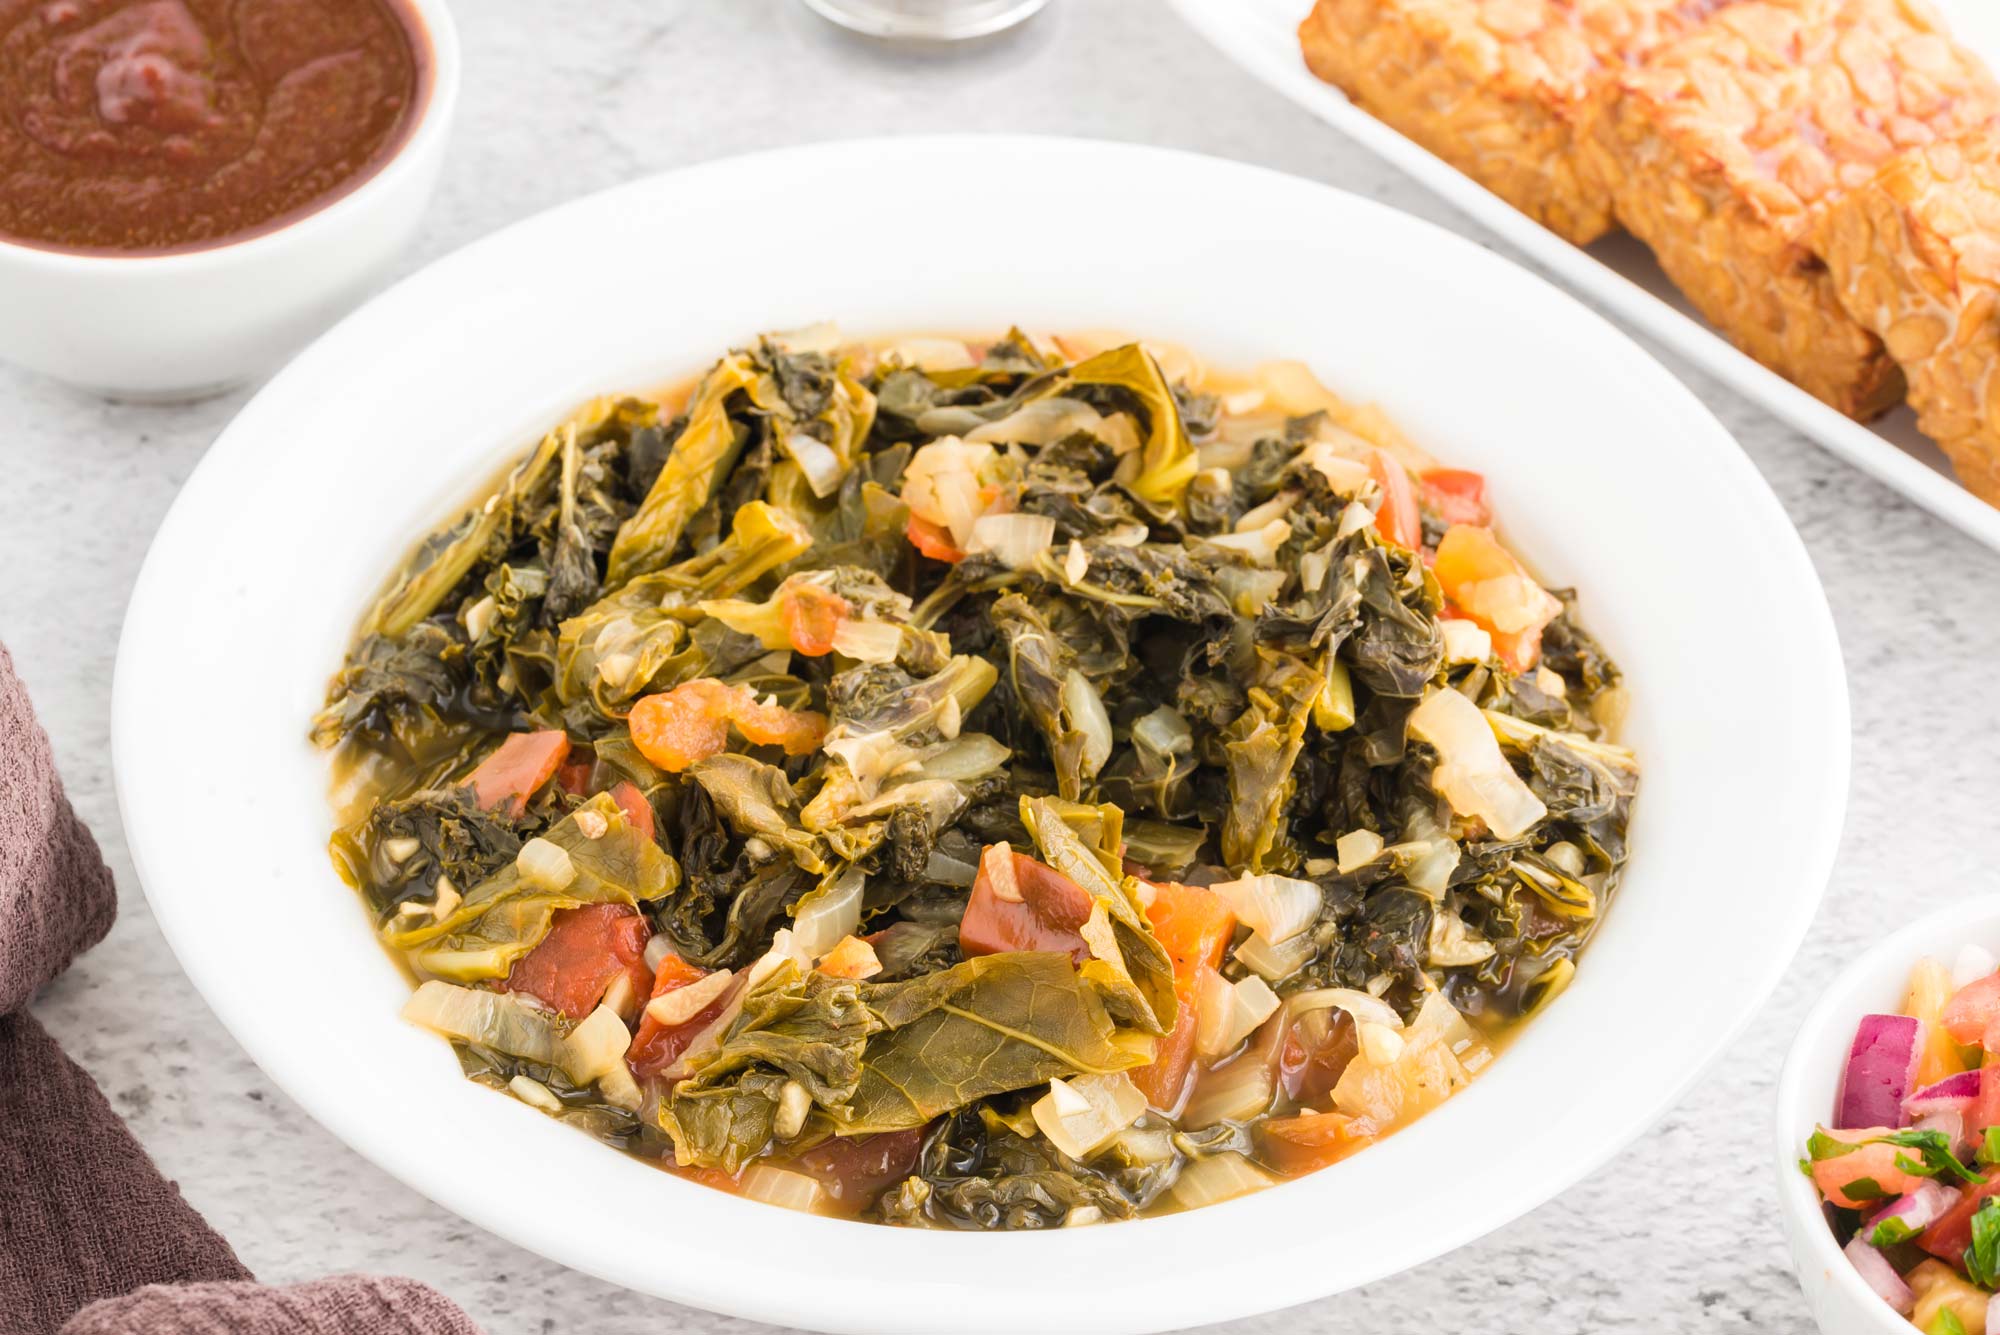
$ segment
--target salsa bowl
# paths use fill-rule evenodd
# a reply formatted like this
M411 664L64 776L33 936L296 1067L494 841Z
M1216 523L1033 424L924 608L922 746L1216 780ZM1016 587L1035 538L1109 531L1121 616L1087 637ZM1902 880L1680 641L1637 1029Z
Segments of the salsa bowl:
M1763 1001L1817 908L1841 826L1848 762L1847 697L1830 614L1802 547L1768 488L1717 421L1655 361L1571 298L1475 245L1380 206L1303 180L1181 153L1073 141L964 137L849 142L724 161L630 184L527 221L433 265L352 315L279 374L218 440L162 525L128 611L114 694L114 755L121 806L141 879L170 945L219 1018L282 1089L362 1154L432 1199L521 1246L628 1287L735 1315L832 1331L1147 1331L1241 1317L1338 1292L1414 1265L1505 1225L1603 1163L1661 1115ZM1224 367L1295 356L1344 397L1379 403L1415 441L1488 476L1511 541L1533 567L1578 586L1585 617L1626 672L1632 705L1620 736L1645 767L1626 879L1570 985L1464 1093L1384 1143L1314 1175L1198 1211L1048 1235L897 1230L781 1211L665 1175L462 1079L449 1047L398 1018L409 986L326 858L328 763L305 734L355 621L408 546L524 444L594 393L649 389L698 370L718 347L826 318L857 334L1118 328L1181 345ZM938 178L969 163L1071 206L1057 229L970 207L942 221L882 199L878 181ZM258 882L214 874L216 821L226 818L232 865ZM1693 957L1733 987L1687 991L1684 968ZM194 707L229 682L227 729ZM1784 690L1751 690L1744 663ZM313 1004L286 1005L307 975ZM783 200L814 200L808 222Z

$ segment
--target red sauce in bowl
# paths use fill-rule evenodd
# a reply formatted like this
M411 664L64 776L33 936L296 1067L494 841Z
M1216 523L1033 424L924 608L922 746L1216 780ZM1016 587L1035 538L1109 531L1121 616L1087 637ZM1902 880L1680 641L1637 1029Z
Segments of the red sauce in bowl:
M402 0L0 0L0 239L61 251L155 254L202 249L276 229L354 189L394 156L414 131L429 92L432 60L423 24Z

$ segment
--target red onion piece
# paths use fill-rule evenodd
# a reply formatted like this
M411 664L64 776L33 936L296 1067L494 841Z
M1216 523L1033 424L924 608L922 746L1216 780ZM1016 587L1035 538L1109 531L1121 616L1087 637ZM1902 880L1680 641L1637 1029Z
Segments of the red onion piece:
M1903 1102L1903 1111L1914 1119L1933 1113L1949 1111L1965 1112L1981 1091L1981 1072L1975 1069L1957 1073L1908 1095Z
M1963 1156L1972 1149L1972 1143L1966 1133L1966 1111L1952 1109L1925 1114L1912 1122L1912 1129L1943 1132L1954 1152Z
M1919 1021L1909 1016L1871 1014L1861 1018L1837 1098L1835 1129L1904 1126L1903 1100L1911 1090L1918 1053Z
M1871 1236L1874 1228L1893 1217L1901 1219L1912 1232L1920 1232L1945 1214L1958 1202L1960 1192L1933 1180L1926 1180L1909 1192L1896 1198L1867 1219L1859 1236L1865 1239Z
M1908 1316L1915 1306L1914 1294L1884 1255L1858 1235L1844 1247L1845 1254L1868 1286L1900 1315Z

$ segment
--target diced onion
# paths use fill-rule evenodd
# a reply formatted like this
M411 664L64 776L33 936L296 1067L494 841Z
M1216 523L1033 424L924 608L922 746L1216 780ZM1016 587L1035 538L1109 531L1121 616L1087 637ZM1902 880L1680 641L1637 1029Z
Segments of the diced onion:
M1908 1316L1914 1308L1915 1298L1912 1291L1885 1256L1866 1241L1865 1234L1857 1234L1843 1250L1859 1275L1878 1296L1901 1316ZM1989 1316L1993 1306L1989 1299Z
M1316 921L1322 905L1322 890L1315 883L1273 874L1261 874L1213 885L1209 888L1227 903L1238 919L1271 945L1282 945L1304 932Z
M1450 908L1440 908L1433 916L1428 945L1428 964L1434 967L1463 967L1482 962L1496 954L1496 948L1492 943L1474 938L1461 917Z
M666 957L677 953L670 938L663 932L649 938L643 953L643 958L646 968L655 974Z
M796 949L808 959L816 959L829 951L845 937L853 934L859 926L866 875L860 868L850 865L834 883L808 895L799 903L791 931Z
M781 1140L791 1140L799 1134L812 1107L812 1096L798 1080L789 1080L782 1086L773 1126L774 1134Z
M536 1063L568 1069L569 1054L562 1039L546 1016L506 994L464 987L433 979L422 983L401 1012L404 1019L451 1038L486 1047Z
M994 773L1012 754L1011 750L988 733L965 733L945 743L925 749L917 758L924 779L958 782L970 782Z
M1086 551L1078 540L1072 538L1068 545L1063 568L1066 581L1073 586L1081 582L1088 572L1089 558Z
M1345 1011L1358 1023L1372 1023L1393 1028L1401 1026L1400 1017L1392 1007L1367 993L1345 988L1323 988L1294 994L1284 1002L1287 1022L1296 1021L1298 1017L1311 1011L1337 1008Z
M1443 620L1439 624L1442 635L1446 663L1482 662L1492 655L1491 635L1472 621L1455 617Z
M1365 829L1358 829L1341 836L1336 842L1337 866L1339 873L1345 875L1372 861L1384 849L1384 841L1378 833Z
M877 663L893 662L901 649L904 637L902 628L892 623L861 618L843 617L838 622L830 639L834 652L862 662Z
M932 441L915 452L905 470L901 496L913 514L932 523L942 525L952 532L954 544L964 549L971 540L974 523L982 511L980 472L994 460L994 449L989 445L969 443L948 435Z
M1213 1060L1234 1051L1258 1026L1280 1007L1280 1000L1261 977L1253 974L1233 983L1228 982L1213 970L1203 970L1198 977L1196 994L1197 1022L1196 1050L1205 1059Z
M567 850L545 838L539 836L529 840L521 846L516 858L516 866L523 879L543 890L557 892L566 889L576 878L576 870Z
M583 1083L596 1083L608 1102L629 1109L636 1109L640 1103L640 1094L624 1061L631 1039L631 1033L617 1013L609 1007L599 1006L569 1033L566 1043L569 1055L564 1067L572 1077Z
M804 431L795 431L783 437L783 447L800 469L815 496L823 500L838 491L847 471L837 453L825 443Z
M1260 1115L1269 1109L1276 1092L1276 1083L1271 1061L1254 1046L1225 1064L1201 1074L1181 1119L1181 1124L1187 1129L1198 1129L1227 1120L1244 1121Z
M1343 539L1372 525L1375 518L1374 512L1358 502L1350 502L1342 510L1336 532L1336 540Z
M1459 846L1449 838L1439 837L1397 846L1394 851L1406 854L1408 859L1403 870L1404 879L1412 887L1434 898L1441 897L1448 888L1450 877L1456 868L1461 856Z
M1103 1219L1102 1211L1099 1207L1091 1205L1073 1207L1065 1216L1062 1226L1066 1228L1086 1226L1101 1223Z
M1061 698L1070 723L1084 738L1081 766L1086 776L1096 775L1109 757L1113 742L1110 720L1098 691L1078 669L1070 668L1061 689Z
M1272 520L1258 529L1200 538L1202 544L1242 555L1259 565L1270 565L1275 559L1278 551L1292 534L1291 524L1281 518Z
M1375 1022L1361 1022L1356 1029L1359 1053L1362 1057L1377 1065L1388 1065L1401 1056L1408 1046L1399 1029Z
M970 553L990 552L1011 570L1025 570L1033 565L1037 557L1053 545L1055 522L1051 516L1015 512L1011 513L982 515L972 525L970 541L965 549Z
M1546 815L1546 808L1507 763L1487 718L1467 697L1449 688L1432 691L1409 716L1410 731L1437 749L1440 758L1431 778L1433 785L1459 815L1483 819L1500 839L1516 839Z
M1274 1185L1276 1180L1239 1153L1227 1152L1192 1161L1181 1173L1169 1192L1178 1206L1193 1209L1239 1197Z
M1244 512L1232 526L1233 531L1240 533L1260 529L1273 520L1281 519L1293 509L1299 499L1296 492L1285 491L1277 494L1267 501Z
M1292 975L1311 958L1316 948L1311 935L1302 933L1281 945L1274 945L1260 935L1254 933L1234 949L1235 959L1268 981L1279 981Z
M497 603L494 595L488 594L464 610L463 621L468 637L474 644L485 638L497 615Z
M758 1163L744 1169L738 1189L743 1197L764 1203L809 1213L818 1212L825 1198L824 1189L818 1181L807 1175Z
M1313 442L1302 451L1299 458L1322 474L1337 495L1352 498L1371 482L1371 472L1365 460L1348 457L1340 453L1339 447L1331 441L1321 440Z
M542 1083L524 1075L517 1075L508 1082L508 1089L521 1101L547 1114L555 1115L563 1111L563 1103Z
M733 972L728 969L720 969L682 986L671 989L648 1001L644 1012L661 1026L672 1027L685 1023L710 1005L726 991L733 982Z
M1073 1158L1084 1159L1144 1114L1148 1101L1128 1076L1121 1072L1107 1075L1085 1075L1069 1080L1051 1079L1049 1092L1031 1106L1030 1112L1039 1130L1061 1151Z

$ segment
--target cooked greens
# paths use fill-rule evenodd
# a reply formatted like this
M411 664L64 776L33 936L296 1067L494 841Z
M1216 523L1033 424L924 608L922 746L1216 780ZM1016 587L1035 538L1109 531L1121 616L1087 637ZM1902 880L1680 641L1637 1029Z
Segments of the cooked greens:
M1617 667L1578 621L1574 595L1542 588L1493 535L1482 478L1434 465L1373 411L1346 405L1290 362L1231 378L1139 341L918 339L858 345L823 326L737 348L681 393L594 402L547 434L459 518L419 545L370 611L311 731L341 775L334 859L421 986L409 1017L453 1039L469 1076L677 1172L764 1199L903 1226L1045 1228L1195 1206L1337 1161L1434 1107L1477 1073L1508 1029L1558 995L1619 883L1639 768L1613 737L1624 696Z

